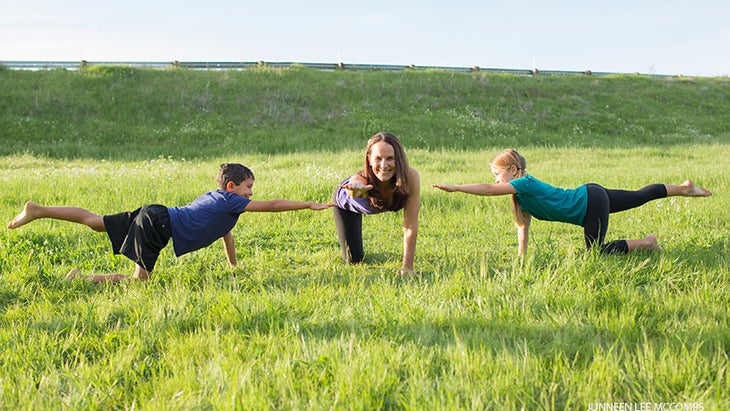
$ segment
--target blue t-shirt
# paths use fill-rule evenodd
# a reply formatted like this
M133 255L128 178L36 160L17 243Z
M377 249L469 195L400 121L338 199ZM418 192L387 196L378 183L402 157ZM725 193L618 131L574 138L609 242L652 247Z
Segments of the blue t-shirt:
M584 185L574 189L564 189L555 187L540 181L529 175L512 180L508 183L518 192L514 195L523 210L540 220L555 221L582 225L586 214L588 201L587 190Z
M251 199L221 190L217 190L203 194L191 203L187 205L168 208L174 252L178 256L206 247L232 230L236 223L241 213L243 213Z

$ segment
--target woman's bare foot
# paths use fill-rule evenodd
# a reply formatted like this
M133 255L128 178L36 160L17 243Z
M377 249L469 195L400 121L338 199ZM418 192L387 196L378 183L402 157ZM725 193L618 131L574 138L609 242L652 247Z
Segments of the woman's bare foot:
M14 229L26 224L36 219L36 211L40 206L34 202L28 201L21 212L6 226L10 229Z

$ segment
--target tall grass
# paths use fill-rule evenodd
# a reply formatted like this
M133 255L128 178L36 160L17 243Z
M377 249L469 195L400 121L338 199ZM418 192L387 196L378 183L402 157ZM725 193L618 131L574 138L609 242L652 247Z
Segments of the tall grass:
M40 220L16 230L0 230L0 409L32 409L586 409L596 403L684 403L718 411L730 407L728 364L730 345L728 271L728 142L725 128L700 114L680 118L706 137L696 138L678 124L676 84L640 78L594 79L536 78L455 76L438 73L318 73L260 72L260 87L272 95L317 102L309 112L332 112L338 97L321 92L332 104L311 97L309 86L323 79L367 84L344 89L356 100L373 87L394 102L368 109L368 115L393 110L390 130L402 136L411 164L420 171L423 192L416 266L422 277L403 281L396 275L402 254L401 213L365 217L366 264L351 266L341 264L331 212L244 213L234 231L241 268L228 270L221 243L176 259L168 246L149 282L106 286L60 281L72 266L87 272L132 272L132 262L110 253L106 236L66 222ZM35 113L16 125L29 133L24 149L7 130L0 165L0 214L8 222L29 198L43 204L79 205L103 214L133 209L145 203L184 204L213 187L216 169L222 161L241 161L256 172L255 199L284 198L328 201L336 183L361 166L363 139L381 128L383 116L369 123L350 119L353 125L334 140L318 126L283 122L288 112L280 101L262 130L285 130L253 145L220 124L235 122L233 109L208 127L221 140L196 132L188 148L160 137L147 152L141 144L147 137L185 117L165 122L165 113L141 123L150 102L129 99L115 109L72 105L64 111L50 101L84 101L83 93L98 95L116 81L122 84L104 99L118 101L149 87L152 101L169 99L203 79L218 84L251 74L128 71L118 73L0 72L3 83L2 121L8 126L31 94L38 103ZM656 93L656 115L667 120L649 124L630 108L633 100L608 93L605 98L625 103L608 112L632 114L648 134L611 137L604 129L572 141L510 141L527 157L529 170L541 179L569 188L591 180L612 187L637 188L649 183L693 181L716 192L712 198L668 198L612 217L608 238L636 238L654 232L665 249L662 253L604 257L585 252L579 227L534 221L528 255L520 259L507 198L486 198L433 191L430 183L492 181L486 162L508 141L467 129L468 119L453 122L465 128L463 145L444 120L427 123L428 115L409 116L408 108L420 99L443 105L460 98L443 87L443 82L463 82L505 83L503 92L529 87L561 107L559 94L534 85L549 83L563 95L577 94L582 81L617 82L638 95ZM528 130L564 130L554 115L552 125L523 125L513 106L500 113L516 135ZM82 126L86 131L63 145L32 130L54 131L50 123L63 130ZM722 96L724 80L680 84ZM26 76L40 88L19 92L8 78ZM190 108L190 128L204 129L205 116ZM101 122L127 131L129 140L120 141ZM238 104L221 96L211 111ZM181 113L182 98L159 112ZM604 109L590 109L586 117L602 118ZM170 95L157 88L162 78L169 82ZM425 122L412 135L399 121L412 126ZM702 103L708 107L726 104L719 98ZM346 110L362 110L363 103L349 103ZM89 89L66 85L77 81Z
M341 265L330 212L245 213L234 232L243 269L227 270L220 243L177 260L166 248L149 283L102 287L59 280L74 265L87 272L131 272L132 263L110 254L105 236L67 223L42 220L2 235L2 391L3 407L142 408L432 408L583 409L591 402L702 402L707 410L727 407L728 257L726 202L722 146L697 146L656 153L646 150L527 149L534 174L574 185L585 179L630 187L690 175L719 194L709 199L664 199L613 218L609 236L637 237L655 231L666 249L663 253L604 258L584 253L578 228L550 223L534 223L530 254L522 260L515 257L516 241L506 200L441 194L425 188L416 266L422 279L401 282L396 276L401 254L398 215L373 216L365 220L367 263L359 266ZM222 159L194 162L164 159L144 162L64 161L25 156L4 157L2 168L21 171L4 176L2 213L8 220L29 197L43 203L82 205L106 214L148 202L182 203L213 186L213 172ZM359 161L359 151L332 154L253 155L242 159L258 174L254 194L260 198L286 197L326 201L333 185ZM413 149L409 154L425 181L485 181L487 153L437 153ZM667 161L666 157L688 158L698 151L706 152L706 165L687 160ZM602 166L580 172L576 158ZM623 172L632 163L647 171ZM449 167L451 160L463 164L463 170ZM623 156L622 162L605 162L612 156Z

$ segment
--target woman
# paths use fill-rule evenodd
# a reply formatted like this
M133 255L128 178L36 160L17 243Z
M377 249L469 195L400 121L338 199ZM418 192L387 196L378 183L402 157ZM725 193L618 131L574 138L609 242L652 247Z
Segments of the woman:
M482 196L513 195L513 213L518 232L518 254L523 255L527 249L531 216L541 220L564 222L582 226L584 230L585 245L589 250L597 246L603 254L623 254L638 250L647 250L652 251L660 249L655 236L651 234L642 239L628 240L616 240L604 244L610 214L638 207L650 201L671 196L706 197L713 194L709 191L697 186L689 180L680 185L652 184L637 190L623 190L607 189L597 184L586 184L574 189L565 189L554 187L535 178L526 171L526 160L516 150L508 149L497 155L491 162L491 170L495 178L495 184L484 183L461 185L442 185L434 184L433 187L449 192L461 192Z
M415 273L413 267L418 229L418 217L420 206L420 178L418 172L408 165L403 147L395 135L381 131L369 139L366 150L363 169L341 183L335 193L334 217L343 259L346 263L360 263L364 257L362 233L362 214L376 214L388 211L404 210L403 232L404 236L404 248L402 266L400 270L401 277Z

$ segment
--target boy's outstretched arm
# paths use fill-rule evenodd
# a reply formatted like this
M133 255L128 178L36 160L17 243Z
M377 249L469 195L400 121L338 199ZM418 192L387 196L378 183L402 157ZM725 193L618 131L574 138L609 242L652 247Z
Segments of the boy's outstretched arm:
M237 260L236 255L235 244L231 231L222 237L222 239L224 244L224 248L227 260L230 266L234 269L237 265Z
M335 205L335 203L325 203L303 202L278 199L276 200L264 200L260 201L256 200L251 200L246 207L244 211L259 212L277 212L297 210L307 209L316 210L323 210L331 207Z
M512 185L505 183L497 183L493 184L487 183L476 183L478 184L450 185L433 184L432 187L448 192L461 192L469 194L485 196L492 196L512 194L516 194L516 191Z

